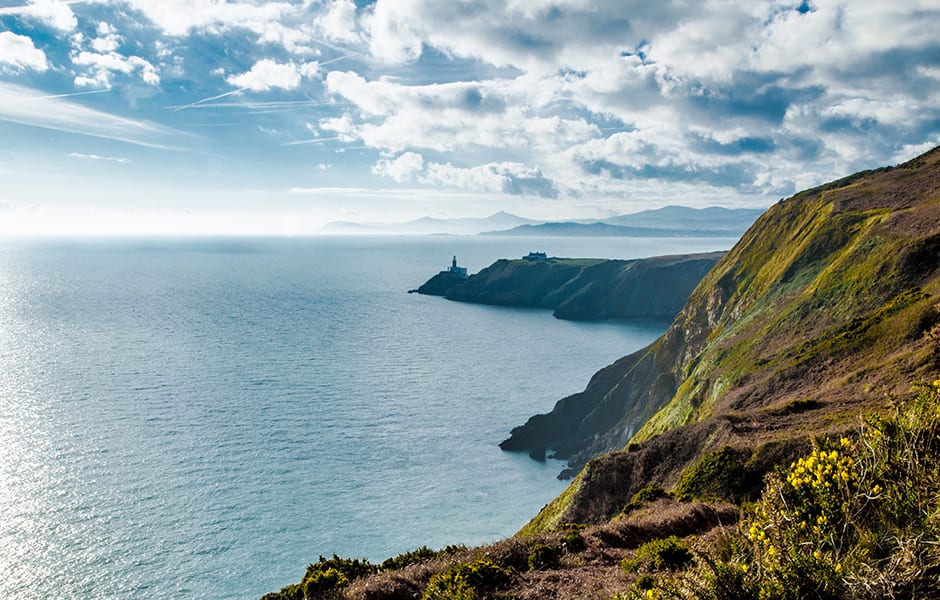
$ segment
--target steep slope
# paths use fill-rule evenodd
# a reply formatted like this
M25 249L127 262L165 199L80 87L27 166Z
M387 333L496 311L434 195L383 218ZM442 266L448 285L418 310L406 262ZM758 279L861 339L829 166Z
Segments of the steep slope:
M569 491L536 520L535 529L557 521L592 522L608 518L640 487L653 483L675 485L681 472L710 452L727 447L741 449L735 456L759 480L760 469L795 451L794 440L805 440L808 435L848 428L859 412L884 407L886 394L906 394L912 382L940 369L940 271L940 148L898 167L864 172L794 196L770 208L702 281L667 332L653 344L597 372L585 391L561 400L549 414L534 416L501 445L508 450L554 449L577 469L593 456L631 443L629 452L616 452L590 463Z
M334 557L309 566L303 582L266 596L272 600L298 600L332 582L320 597L371 598L435 597L449 583L473 582L460 593L523 598L604 598L639 595L654 581L674 596L710 597L701 586L674 587L673 570L624 572L652 547L679 560L685 543L665 537L698 535L694 554L719 597L757 597L754 577L779 577L767 597L779 597L780 585L795 585L792 597L820 597L820 576L855 586L825 597L935 597L940 561L935 551L940 363L940 147L900 167L864 172L795 196L774 206L704 278L666 334L652 345L600 371L583 393L561 400L551 414L535 417L512 437L523 449L568 444L572 457L632 437L627 447L590 460L569 488L514 537L483 548L449 547L437 552L424 548L390 559L380 568ZM766 537L733 530L741 508L725 502L757 498L767 469L808 453L811 438L848 432L846 440L831 441L829 457L799 483L786 478L792 495L771 482L747 518L760 518ZM799 509L831 511L834 517L803 529ZM898 406L898 412L859 433L861 414L886 412ZM634 436L631 417L645 412L653 415ZM790 475L804 469L807 459L794 463ZM881 461L853 459L861 451ZM702 497L719 498L718 502L687 501ZM787 507L797 486L802 495ZM909 383L926 382L917 393ZM841 494L829 495L829 481ZM647 488L658 484L674 492ZM914 581L927 587L904 587Z

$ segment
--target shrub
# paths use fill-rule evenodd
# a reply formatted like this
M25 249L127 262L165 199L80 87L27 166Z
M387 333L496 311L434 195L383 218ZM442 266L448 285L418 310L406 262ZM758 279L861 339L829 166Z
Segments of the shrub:
M303 600L303 590L301 584L289 584L277 592L272 592L264 595L260 600Z
M468 564L459 564L433 576L430 581L422 596L422 600L474 600L492 595L492 592L508 584L512 573L488 559L482 558Z
M641 508L646 504L664 498L668 497L672 495L659 485L652 485L643 488L636 492L622 510L622 514L628 514Z
M349 584L349 579L341 572L336 569L331 567L324 570L316 571L309 577L305 578L302 584L305 599L320 598L335 596L340 588L344 587Z
M356 579L377 573L379 568L364 559L349 559L340 557L334 554L332 558L319 557L319 561L308 566L305 574L299 586L299 590L295 589L288 600L295 600L297 591L303 590L303 598L309 599L328 598L336 597L340 590Z
M680 568L689 564L693 557L687 542L676 536L668 536L670 537L653 540L642 545L636 550L632 559L625 559L622 564L623 569L628 572L651 571L671 570Z
M760 598L787 600L807 598L826 599L940 597L940 549L935 541L940 537L940 380L924 387L916 399L890 417L867 418L857 440L819 440L811 452L768 477L763 494L737 532L729 533L719 547L697 554L696 566L680 577L658 583L652 597L717 599Z
M394 570L401 570L408 566L437 557L439 553L425 546L423 546L415 550L403 553L397 556L387 559L381 563L380 568L385 571Z
M655 584L655 579L652 575L648 574L640 574L636 579L634 583L634 587L638 590L646 591L654 588Z
M528 566L531 571L538 571L548 569L557 566L559 558L561 557L563 551L560 547L543 544L537 544L528 557Z
M573 529L564 534L561 539L561 546L566 553L576 553L584 551L586 548L586 544L581 533L577 529Z
M675 490L675 497L683 502L695 499L711 500L716 498L736 502L746 498L748 485L748 474L745 462L748 456L744 451L726 446L719 450L706 453L698 462L683 473Z

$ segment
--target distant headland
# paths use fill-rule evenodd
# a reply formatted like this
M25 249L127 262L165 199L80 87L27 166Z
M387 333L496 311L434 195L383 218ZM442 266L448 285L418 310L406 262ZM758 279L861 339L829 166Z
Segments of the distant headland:
M545 252L535 251L519 259L501 259L468 278L466 269L458 266L455 255L450 266L432 277L416 290L420 294L442 296L451 300L483 304L553 309L556 318L576 320L636 319L671 320L682 308L695 286L725 253L719 252L625 260L549 257Z

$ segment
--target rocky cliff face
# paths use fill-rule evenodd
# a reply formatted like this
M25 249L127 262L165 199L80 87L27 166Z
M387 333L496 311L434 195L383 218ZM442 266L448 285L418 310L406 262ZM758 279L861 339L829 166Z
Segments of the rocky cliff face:
M449 271L441 271L419 287L416 291L421 294L438 296L442 296L446 295L448 291L466 281L466 278Z
M684 305L694 287L724 254L720 252L630 260L612 260L596 259L500 260L465 280L446 279L447 273L438 274L418 289L421 293L442 295L452 300L476 303L554 309L555 317L574 320L621 319L635 318L671 320Z
M850 428L860 412L884 408L886 395L907 394L911 383L940 369L940 155L940 148L901 166L866 172L793 196L769 209L700 283L667 332L653 344L597 372L583 392L560 400L550 414L538 415L516 429L501 447L511 450L553 449L576 469L598 454L622 448L630 441L630 452L615 452L591 463L564 497L539 518L546 524L556 518L575 522L608 518L634 490L651 483L675 484L680 473L707 452L726 446L740 448L751 466L768 465L785 453L789 443L823 432Z

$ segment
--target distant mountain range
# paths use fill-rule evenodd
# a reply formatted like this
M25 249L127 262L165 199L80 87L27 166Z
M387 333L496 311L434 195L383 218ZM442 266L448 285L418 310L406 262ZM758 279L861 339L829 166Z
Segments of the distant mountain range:
M520 226L538 224L542 222L500 211L484 218L461 218L445 219L425 217L410 221L398 223L359 223L343 221L330 222L322 228L323 233L340 234L438 234L475 235L484 231L508 229Z
M660 209L649 210L602 219L578 220L559 222L537 221L501 211L484 218L463 218L445 219L426 217L399 223L361 223L342 221L328 223L322 228L323 233L352 235L369 234L397 234L428 235L432 234L518 236L595 236L656 237L694 236L711 237L738 237L765 211L761 209L731 209L716 207L697 209L680 206L668 206Z
M763 211L762 209L730 209L719 207L697 209L680 206L668 206L663 208L618 216L601 220L587 221L552 222L537 224L523 224L507 230L484 232L484 235L515 236L602 236L647 237L697 236L708 237L737 237L744 233Z

